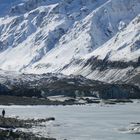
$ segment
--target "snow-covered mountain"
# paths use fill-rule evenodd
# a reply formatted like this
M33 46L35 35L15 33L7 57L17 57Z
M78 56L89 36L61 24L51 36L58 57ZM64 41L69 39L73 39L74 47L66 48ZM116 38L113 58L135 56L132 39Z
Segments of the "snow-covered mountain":
M72 74L85 76L88 78L109 82L124 81L135 81L139 86L139 82L137 82L136 77L140 76L140 4L140 0L0 0L0 68L4 70L18 71L30 73L48 73L46 72L62 73L67 75Z

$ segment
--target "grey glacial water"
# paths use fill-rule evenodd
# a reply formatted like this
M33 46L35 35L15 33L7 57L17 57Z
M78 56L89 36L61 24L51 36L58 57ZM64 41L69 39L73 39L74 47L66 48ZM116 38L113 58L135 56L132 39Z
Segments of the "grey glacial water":
M0 106L0 110L4 109L5 107L7 117L8 116L18 116L21 118L38 118L55 117L56 121L43 124L47 126L41 127L32 128L32 130L28 130L28 131L32 131L38 134L49 137L53 137L57 139L58 140L65 140L63 139L72 140L133 140L138 140L140 139L140 135L132 134L128 133L124 131L119 131L119 129L124 129L128 127L131 122L140 122L140 103L136 102L134 103L125 104L109 105L104 105L102 106L98 104L79 106L24 106Z

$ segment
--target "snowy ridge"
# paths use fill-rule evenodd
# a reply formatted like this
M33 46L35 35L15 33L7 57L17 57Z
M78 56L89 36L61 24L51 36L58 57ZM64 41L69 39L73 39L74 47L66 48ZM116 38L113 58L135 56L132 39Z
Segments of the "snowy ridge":
M89 78L110 82L119 80L126 79L124 78L129 76L127 75L128 71L133 73L128 77L132 77L139 73L139 64L136 68L131 65L124 68L110 68L106 70L100 71L98 69L91 69L91 65L86 65L89 59L95 57L100 60L104 60L113 62L116 61L129 63L130 62L139 62L140 50L140 15L139 17L140 9L140 0L98 0L24 0L4 0L0 2L1 15L0 13L0 69L34 73L46 73L48 72L63 73L67 75L72 74L80 74Z
M131 22L130 23L127 27L123 29L118 33L111 39L107 42L101 47L100 47L94 51L94 52L89 55L89 57L94 56L98 56L99 59L104 59L106 58L112 61L118 60L125 61L137 61L140 55L140 15L139 15ZM122 28L121 26L120 28Z
M72 69L74 74L80 73L85 76L89 78L99 80L111 82L116 81L124 81L124 82L128 81L135 76L139 76L140 70L140 44L139 46L140 40L140 16L138 15L135 19L130 22L126 28L122 30L118 33L111 39L105 43L105 44L98 48L90 54L86 55L80 64L80 66L75 67L75 69L71 68L72 66L69 67L69 69L64 70L64 73L67 73ZM101 65L105 65L107 66L103 70L99 70L99 69ZM97 64L97 69L96 66L96 62L94 62L98 60L102 60L102 63ZM109 66L111 65L110 63L116 62L113 65L115 66ZM94 65L94 69L92 68Z

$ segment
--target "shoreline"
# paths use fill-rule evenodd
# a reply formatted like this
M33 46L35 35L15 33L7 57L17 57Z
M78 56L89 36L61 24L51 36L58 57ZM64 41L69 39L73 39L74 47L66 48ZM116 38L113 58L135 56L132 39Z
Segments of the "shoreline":
M110 104L114 105L120 103L131 103L135 102L133 100L135 99L94 99L86 97L82 98L77 98L79 99L75 98L67 99L63 101L57 100L52 100L45 98L28 97L11 96L5 95L0 95L0 105L10 106L15 105L22 105L20 106L25 105L29 106L42 105L47 105L51 106L52 105L56 106L59 105L65 106L66 105L79 105L96 104ZM136 100L138 100L137 98Z
M21 129L21 128L29 130L28 129L34 128L32 127L42 126L43 121L44 122L55 121L55 118L53 117L51 117L43 119L21 119L14 117L1 117L0 115L0 139L3 140L20 140L18 139L23 140L57 140L54 138L49 138L41 136L38 136L38 135L34 133L29 131L27 132L26 132L22 130Z

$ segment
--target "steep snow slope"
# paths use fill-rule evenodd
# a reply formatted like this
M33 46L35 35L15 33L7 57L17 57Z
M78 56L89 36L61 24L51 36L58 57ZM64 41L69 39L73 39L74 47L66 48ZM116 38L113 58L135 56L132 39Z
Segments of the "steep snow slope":
M138 0L63 0L2 0L0 3L1 14L0 15L0 68L7 70L12 70L33 73L61 72L65 74L81 74L89 78L107 81L110 77L110 82L118 80L118 77L122 78L122 72L125 77L127 72L134 69L131 65L124 68L116 67L110 67L107 72L96 70L99 68L94 64L97 68L91 69L91 65L90 62L95 60L90 58L97 57L96 61L99 60L104 60L112 62L116 61L128 63L131 61L137 63L140 55L140 40L140 24L139 26L140 1ZM117 77L112 78L112 75L116 74L118 73ZM139 72L138 64L135 71Z
M0 37L1 43L1 68L6 69L20 70L33 64L41 59L52 49L58 46L59 43L64 34L67 34L75 25L76 21L79 21L88 15L89 11L96 8L101 5L104 1L100 1L98 2L90 0L89 2L80 0L76 1L68 1L70 0L56 2L46 1L44 2L43 6L35 6L41 4L41 1L31 0L33 1L28 1L14 7L10 9L10 16L1 18L0 22L1 26L1 39ZM84 12L82 16L81 8L85 5L89 8ZM28 8L28 2L32 3L31 8ZM38 7L32 10L31 11L32 7ZM72 35L71 39L72 41L73 37ZM65 41L65 38L61 40ZM25 14L25 10L27 10L26 12Z
M76 64L75 62L71 63L68 68L63 70L63 73L72 73L77 74L79 73L89 78L99 80L110 82L117 81L122 81L126 82L127 81L131 81L137 74L137 79L140 75L140 16L138 15L135 19L130 22L127 27L119 32L111 39L95 50L91 53L87 55L81 60L78 61L80 62ZM140 84L140 80L138 80L134 82ZM73 66L73 64L75 65L77 66Z
M140 15L139 15L131 22L130 23L127 27L119 32L111 39L103 45L90 54L88 57L94 56L98 56L98 59L107 59L111 61L126 61L124 62L131 61L131 60L136 62L140 55Z

